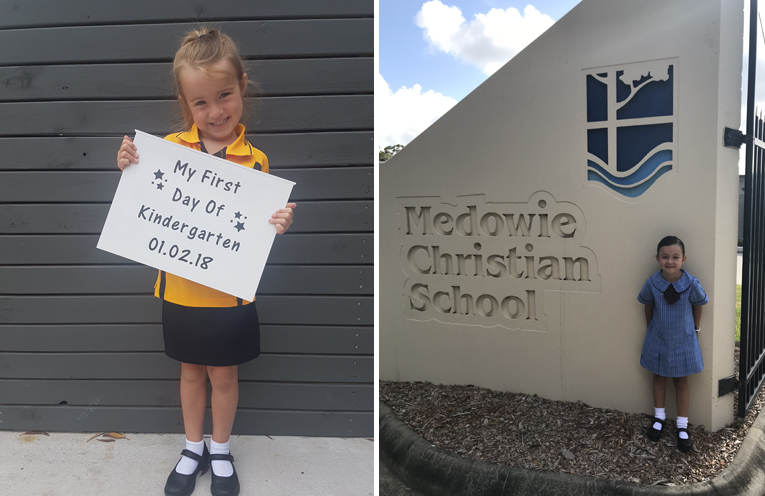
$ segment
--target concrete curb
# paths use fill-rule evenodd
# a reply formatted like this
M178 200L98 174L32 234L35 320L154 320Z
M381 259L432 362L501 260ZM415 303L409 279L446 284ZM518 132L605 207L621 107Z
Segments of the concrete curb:
M733 462L714 479L697 484L682 486L652 486L558 473L515 468L471 460L433 446L405 425L384 402L380 400L380 417L379 438L380 460L408 486L430 496L541 496L580 495L595 496L606 495L645 496L649 495L738 496L765 496L765 414L761 413L752 425Z

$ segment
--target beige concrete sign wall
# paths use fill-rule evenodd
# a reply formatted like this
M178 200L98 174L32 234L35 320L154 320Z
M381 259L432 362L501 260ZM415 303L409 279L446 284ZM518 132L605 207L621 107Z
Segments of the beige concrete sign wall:
M743 0L585 0L380 169L380 379L468 384L635 412L652 412L651 373L638 365L646 327L642 305L635 299L646 279L659 269L654 257L657 243L664 235L676 235L685 241L688 259L683 267L701 281L711 301L704 309L700 340L705 370L691 377L691 422L716 430L733 420L732 395L717 397L717 380L733 374L736 241L738 194L738 150L722 147L723 127L738 128L740 120ZM674 416L674 389L668 387L668 413Z

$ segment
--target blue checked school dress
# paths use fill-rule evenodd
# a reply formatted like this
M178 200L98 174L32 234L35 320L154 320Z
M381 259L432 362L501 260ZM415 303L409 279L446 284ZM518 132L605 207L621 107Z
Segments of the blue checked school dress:
M684 271L682 277L672 285L679 296L679 300L672 304L665 301L664 292L671 286L658 271L647 280L637 298L642 304L654 304L653 316L648 328L644 342L640 362L641 366L658 375L666 377L682 377L698 373L703 370L703 362L700 348L696 334L691 306L707 304L709 300L699 281L691 275Z

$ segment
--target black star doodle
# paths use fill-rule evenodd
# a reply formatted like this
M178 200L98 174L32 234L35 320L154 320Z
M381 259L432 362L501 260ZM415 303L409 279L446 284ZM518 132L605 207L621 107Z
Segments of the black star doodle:
M237 212L234 214L237 219L241 218L242 214L239 212Z
M242 231L240 230L244 230L244 224L240 222L236 222L238 223L235 226L235 227L239 233L240 232Z
M164 186L162 183L160 183L156 185L157 187L157 189L162 190Z
M155 177L155 179L163 179L163 176L164 174L159 168L158 171L154 173Z

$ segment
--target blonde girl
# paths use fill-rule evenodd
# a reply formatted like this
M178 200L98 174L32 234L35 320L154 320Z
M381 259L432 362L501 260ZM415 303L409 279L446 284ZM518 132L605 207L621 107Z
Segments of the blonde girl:
M215 496L237 496L240 486L229 450L229 440L238 404L238 365L256 358L260 352L260 333L256 308L252 303L160 270L155 287L155 295L163 300L162 324L166 355L181 362L181 400L186 440L186 446L179 461L168 477L165 489L166 496L189 496L194 490L197 476L212 468L211 492ZM173 67L178 97L184 120L184 131L166 136L169 141L220 157L246 167L268 172L268 158L245 139L245 127L241 123L248 80L238 50L231 39L217 30L204 27L187 33L175 57ZM206 384L208 376L212 387L211 404L213 430L209 452L203 440L203 424L206 405ZM118 153L118 166L121 170L139 160L138 150L130 138L125 136ZM294 202L274 213L269 220L281 235L292 224Z

